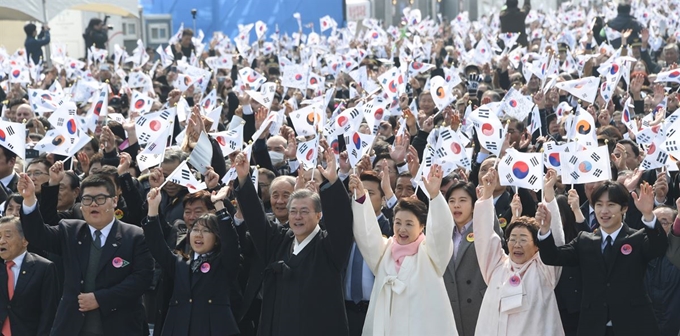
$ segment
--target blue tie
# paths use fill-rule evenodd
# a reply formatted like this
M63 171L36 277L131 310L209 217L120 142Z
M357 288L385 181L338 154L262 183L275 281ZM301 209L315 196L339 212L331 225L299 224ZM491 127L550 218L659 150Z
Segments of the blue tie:
M350 287L351 285L351 297L352 301L356 304L363 300L362 280L363 258L360 252L356 243L354 245L354 255L352 263L352 273Z

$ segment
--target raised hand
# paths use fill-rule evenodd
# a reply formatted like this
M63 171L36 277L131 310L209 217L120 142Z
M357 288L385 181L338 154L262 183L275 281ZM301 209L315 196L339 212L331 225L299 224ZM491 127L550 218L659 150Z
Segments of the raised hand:
M339 162L340 172L344 174L349 174L349 173L351 169L351 165L350 165L347 151L344 151L339 154Z
M267 117L268 111L266 107L262 106L261 105L255 113L255 129L258 130L262 125ZM267 138L269 134L269 130L267 129L260 135L259 139L265 139Z
M332 184L336 182L338 178L335 156L331 150L325 150L324 155L327 165L326 169L319 165L318 164L317 168L326 179Z
M304 170L302 167L302 165L301 164L298 168L298 173L296 179L295 185L294 186L294 190L300 190L305 188L305 181L304 174Z
M511 202L510 207L511 205L512 217L511 222L520 217L523 211L523 207L521 201L521 200L518 194L515 194Z
M129 171L132 160L131 156L127 153L122 151L119 155L120 161L119 159L119 164L117 168L118 175L121 176Z
M351 174L349 177L349 181L348 185L350 193L355 195L357 200L365 195L365 190L362 182L359 177L355 174Z
M497 173L495 168L490 168L487 172L482 178L482 190L481 195L483 196L479 199L486 199L493 198L493 193L498 183Z
M386 159L383 159L383 168L379 175L381 180L380 186L383 191L385 199L385 200L389 200L394 194L391 184L391 182L389 172L389 167L387 163Z
M547 207L544 203L540 203L538 206L535 217L536 222L540 225L540 235L544 235L548 233L550 229L551 215Z
M33 182L28 175L24 173L20 173L19 178L17 184L17 189L18 191L24 199L24 204L30 207L36 203L35 186Z
M239 182L239 185L243 185L246 180L250 177L250 169L249 162L244 152L239 152L236 157L232 167L234 167L236 171Z
M63 161L57 161L50 167L49 176L49 182L48 182L50 186L55 186L59 185L63 178L64 178L65 174L63 163Z
M667 195L669 188L665 168L658 176L653 186L654 195L657 203L665 203Z
M436 198L440 192L441 183L443 176L443 170L441 166L437 164L433 164L427 177L423 176L423 181L425 188L428 192L430 196L430 200Z
M229 185L225 185L218 191L213 191L211 195L211 201L214 205L215 206L215 210L218 211L224 208L224 200L227 198L231 191L231 187Z
M544 185L544 200L548 203L553 201L555 197L555 192L554 190L558 175L556 171L552 168L547 171L545 176Z
M159 168L155 168L150 172L149 177L149 183L152 188L158 188L164 183L165 179L162 170Z
M204 176L204 182L206 183L207 189L211 190L217 187L220 183L219 174L216 173L212 167L208 167L205 175Z
M285 158L289 160L293 160L296 159L297 155L297 140L294 133L290 132L288 136L287 143L287 145L284 152Z
M640 193L633 191L631 195L632 195L634 203L637 208L643 215L643 220L647 222L651 221L654 217L653 211L654 207L654 194L652 186L645 182L640 185Z
M643 171L638 169L636 167L632 174L625 179L623 183L623 184L627 189L630 193L631 192L636 189L637 186L643 173Z
M147 197L148 211L147 216L152 217L158 216L159 210L158 211L159 207L162 197L161 196L160 189L156 187L154 187L148 192Z

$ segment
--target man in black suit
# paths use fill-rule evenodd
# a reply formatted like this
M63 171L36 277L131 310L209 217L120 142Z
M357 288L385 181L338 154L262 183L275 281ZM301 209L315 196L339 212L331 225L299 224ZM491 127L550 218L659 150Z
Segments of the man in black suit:
M235 187L238 202L242 205L243 218L248 226L255 249L265 263L262 303L258 335L298 335L302 336L331 335L347 336L349 332L345 310L342 286L342 278L352 244L352 228L353 214L347 210L350 205L349 195L337 175L334 158L330 148L326 148L327 168L317 167L327 181L320 186L320 195L305 188L292 193L288 202L289 224L288 228L267 221L263 207L257 195L257 191L250 178L249 163L244 153L239 153L233 163L239 178ZM319 227L323 208L324 230Z
M49 335L56 311L58 298L56 267L52 262L35 254L27 252L28 243L24 236L19 218L15 217L2 217L0 221L0 257L5 261L5 267L0 267L0 320L3 321L2 332L3 336L20 335Z
M659 330L652 308L651 302L644 286L644 278L649 261L664 255L668 245L666 234L653 213L654 203L654 194L651 186L647 183L641 184L639 197L636 192L629 194L625 187L619 183L608 181L593 191L591 200L600 228L593 233L582 232L571 242L566 245L556 247L550 231L542 229L538 237L540 256L544 264L560 266L579 266L582 272L583 285L583 298L578 331L578 335L641 335L652 336L659 335ZM631 196L634 200L634 204L642 214L643 230L633 230L622 221Z
M18 176L14 170L14 166L16 162L17 154L8 149L0 143L0 203L4 202L9 194L17 191L17 186Z
M117 201L114 184L108 179L95 174L85 179L81 186L82 193L81 202L84 220L61 220L57 226L45 225L37 205L33 182L24 174L20 174L18 188L24 198L21 215L23 229L30 244L63 257L65 274L63 294L57 310L51 335L109 336L130 335L139 336L149 334L141 295L150 287L153 274L153 260L147 247L141 228L115 220L114 212Z

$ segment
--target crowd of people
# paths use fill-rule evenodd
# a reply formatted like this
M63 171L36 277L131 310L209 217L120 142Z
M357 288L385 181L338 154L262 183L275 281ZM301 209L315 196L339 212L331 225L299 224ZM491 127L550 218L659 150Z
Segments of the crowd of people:
M418 9L405 9L400 25L387 27L373 18L341 28L330 16L306 26L298 13L299 31L288 36L260 21L241 27L237 37L216 33L210 38L182 26L167 44L153 50L140 42L133 52L107 44L106 20L92 19L85 34L86 57L76 60L59 41L50 40L49 27L26 24L26 46L12 54L0 49L2 117L0 121L0 254L0 317L3 335L329 335L678 335L680 331L680 183L676 129L680 129L677 27L680 8L675 1L638 1L592 7L587 3L564 2L557 10L533 9L528 1L507 0L503 9L471 21L465 12L449 21L442 17L424 18ZM43 57L44 45L51 48L49 63Z

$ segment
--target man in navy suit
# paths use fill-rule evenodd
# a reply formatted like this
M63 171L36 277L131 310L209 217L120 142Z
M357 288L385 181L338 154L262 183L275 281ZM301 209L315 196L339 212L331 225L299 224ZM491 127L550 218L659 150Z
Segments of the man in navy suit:
M154 263L145 241L142 229L136 226L118 221L113 217L117 199L112 181L96 174L85 179L81 185L81 203L84 220L61 220L57 226L45 225L37 205L34 183L25 174L21 174L17 188L24 198L21 214L21 221L27 241L39 249L63 256L65 275L62 298L59 304L51 335L110 336L126 335L131 336L149 335L141 296L151 285Z
M0 267L0 321L2 321L2 332L3 336L18 335L49 335L56 310L58 298L57 275L55 265L50 261L35 254L27 252L28 243L24 236L19 218L11 216L0 218L0 256L4 261L4 267Z

